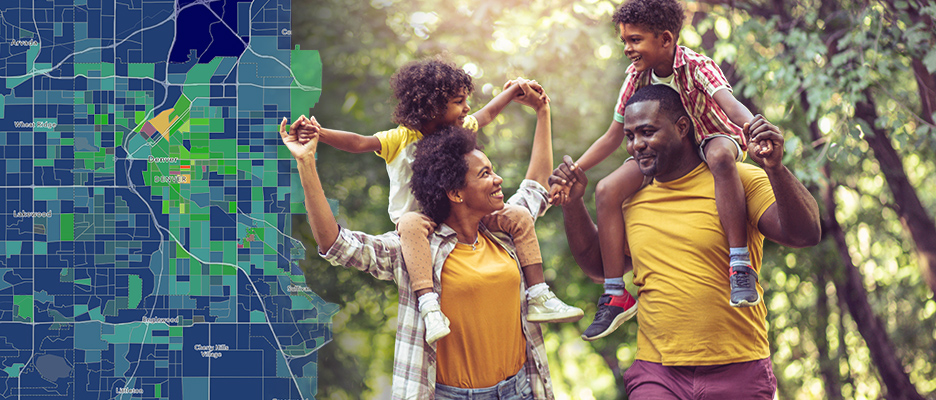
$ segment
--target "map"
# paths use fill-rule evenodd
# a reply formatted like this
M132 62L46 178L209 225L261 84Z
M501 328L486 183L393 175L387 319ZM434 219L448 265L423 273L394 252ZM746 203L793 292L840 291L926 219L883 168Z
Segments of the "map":
M316 51L291 48L290 0L0 0L0 399L312 399L317 391L317 350L331 339L331 317L339 310L310 291L298 263L309 249L291 235L293 214L305 214L295 163L275 132L283 116L292 120L319 101L322 63Z

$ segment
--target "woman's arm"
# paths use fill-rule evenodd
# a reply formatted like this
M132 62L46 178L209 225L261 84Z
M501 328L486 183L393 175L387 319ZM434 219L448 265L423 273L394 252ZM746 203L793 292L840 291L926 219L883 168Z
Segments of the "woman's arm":
M338 225L333 216L317 172L315 153L318 141L317 134L300 139L295 130L286 128L287 121L285 117L280 126L280 135L284 143L296 160L305 198L308 220L314 238L324 258L334 265L340 265L367 272L380 279L388 280L393 279L396 271L403 263L403 259L398 236L393 232L378 236L342 229ZM291 126L296 127L300 120Z
M531 153L531 157L525 179L534 180L546 187L553 168L553 152L551 138L551 116L550 107L545 96L533 91L527 82L521 82L520 86L524 94L517 100L523 104L528 105L536 111L537 120Z
M310 121L302 117L286 129L287 122L286 117L282 120L279 131L282 140L296 160L303 189L308 216L308 220L316 243L323 249L331 248L338 236L339 231L337 223L332 214L326 198L316 169L315 154L320 137L316 134L304 136L302 144L297 132L309 125Z

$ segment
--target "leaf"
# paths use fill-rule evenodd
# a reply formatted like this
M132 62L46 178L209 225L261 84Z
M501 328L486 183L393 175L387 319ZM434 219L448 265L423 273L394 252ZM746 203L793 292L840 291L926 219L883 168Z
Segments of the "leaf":
M929 51L923 60L924 65L926 65L927 69L930 74L936 73L936 48L929 50Z

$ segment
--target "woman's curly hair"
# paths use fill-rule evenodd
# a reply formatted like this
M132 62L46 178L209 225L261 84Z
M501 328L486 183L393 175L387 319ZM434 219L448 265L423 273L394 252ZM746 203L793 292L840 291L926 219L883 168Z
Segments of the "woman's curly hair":
M685 17L685 8L679 0L628 0L620 6L611 19L615 25L622 24L630 24L639 26L649 30L658 35L667 29L678 39Z
M426 136L417 143L412 169L411 190L417 200L422 207L423 213L437 223L443 222L451 214L450 201L446 194L450 191L464 187L466 183L465 177L468 171L468 163L465 156L477 148L476 135L473 131L457 126L448 126L443 128L435 134Z
M449 99L461 94L463 89L470 95L474 89L472 78L462 69L456 67L454 63L446 61L438 57L415 61L408 63L398 70L391 78L391 86L395 97L399 102L394 111L392 118L393 122L418 131L425 124L442 116Z

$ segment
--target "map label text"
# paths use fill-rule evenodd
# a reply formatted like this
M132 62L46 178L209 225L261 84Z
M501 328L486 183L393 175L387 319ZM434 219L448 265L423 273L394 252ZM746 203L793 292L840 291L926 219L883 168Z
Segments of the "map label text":
M22 40L11 39L10 41L10 45L13 46L38 46L39 42L34 39Z

